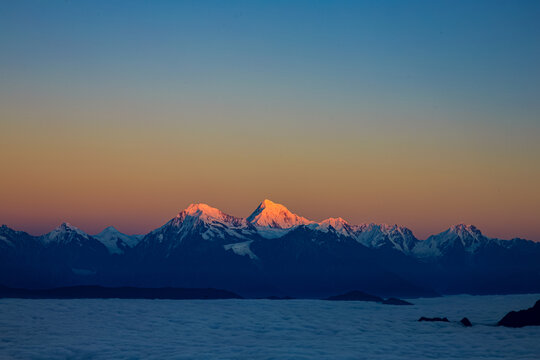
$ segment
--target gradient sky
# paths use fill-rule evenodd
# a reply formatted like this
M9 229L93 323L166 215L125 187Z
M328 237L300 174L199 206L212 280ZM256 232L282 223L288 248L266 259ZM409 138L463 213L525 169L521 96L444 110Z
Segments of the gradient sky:
M284 204L294 212L314 220L338 215L353 223L372 222L400 223L411 228L420 239L460 222L476 224L487 236L540 238L540 2L536 1L215 1L19 1L0 1L0 222L36 234L48 231L66 220L93 234L110 224L127 233L142 233L161 225L192 202L205 202L235 216L247 217L265 197Z

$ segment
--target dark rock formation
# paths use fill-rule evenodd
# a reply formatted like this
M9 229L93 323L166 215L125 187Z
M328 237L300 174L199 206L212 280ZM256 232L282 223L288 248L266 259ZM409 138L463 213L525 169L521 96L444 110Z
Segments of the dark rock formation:
M385 300L384 299L382 303L384 304L391 305L413 305L413 304L407 301L396 298L389 298Z
M327 298L326 300L339 301L359 301L376 302L383 303L384 299L380 297L362 292L363 291L351 291L344 294L332 296Z
M425 317L421 317L418 321L436 322L449 322L448 318L444 317L445 318L435 317L431 318Z
M413 305L412 303L396 298L392 298L384 299L378 296L373 295L365 293L364 292L355 290L356 291L351 291L343 294L332 296L324 300L339 301L358 301L375 302L387 305Z
M512 327L516 328L520 327L529 326L540 326L540 300L538 300L533 307L525 310L515 311L510 312L501 319L498 323L499 326Z

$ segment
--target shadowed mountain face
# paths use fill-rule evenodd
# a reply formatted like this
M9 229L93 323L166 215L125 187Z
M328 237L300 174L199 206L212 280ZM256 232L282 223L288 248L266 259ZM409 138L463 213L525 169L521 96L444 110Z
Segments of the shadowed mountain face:
M459 224L422 242L408 229L399 225L369 224L353 225L340 218L331 218L317 223L292 213L282 205L266 200L247 219L237 218L204 204L193 204L162 226L145 235L125 235L110 227L96 235L89 235L69 224L63 224L48 234L36 237L4 226L0 227L0 285L34 288L92 284L112 286L207 288L229 289L246 296L289 295L297 297L321 297L356 289L383 296L430 296L439 293L470 293L474 294L532 292L540 291L540 244L522 239L504 240L486 238L475 226Z

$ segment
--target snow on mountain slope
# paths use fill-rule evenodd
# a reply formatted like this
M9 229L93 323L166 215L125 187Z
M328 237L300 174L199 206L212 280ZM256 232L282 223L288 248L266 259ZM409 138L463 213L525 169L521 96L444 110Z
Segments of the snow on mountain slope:
M336 218L329 218L324 220L319 223L315 223L314 225L309 225L310 228L321 231L326 232L330 231L332 229L339 234L345 236L354 237L355 226L350 224L346 221L340 217Z
M411 252L418 242L411 230L405 227L396 225L378 224L370 223L372 224L367 224L357 225L354 229L354 236L357 241L370 248L377 248L390 247L408 254Z
M265 227L277 229L289 229L296 226L312 224L314 222L290 212L285 206L273 202L267 199L265 199L250 216L246 219L248 223L250 223L257 227Z
M167 248L172 249L182 242L185 238L222 241L226 250L230 250L240 255L247 255L252 258L256 257L249 248L252 241L262 238L270 239L282 237L294 228L303 227L311 231L334 232L339 236L334 239L350 238L369 248L390 248L418 258L429 258L441 256L451 251L456 254L462 252L473 254L488 244L509 248L520 245L519 241L510 241L486 238L474 225L458 224L439 234L430 236L427 240L419 241L408 228L396 225L374 224L353 225L339 217L326 219L320 222L314 222L291 212L285 206L265 199L247 219L232 216L204 203L192 204L164 225L145 236L123 234L112 227L107 228L97 235L91 236L69 223L64 223L49 233L35 238L43 245L79 244L98 241L106 247L111 254L123 254L128 248L132 248L142 241L146 243L161 243ZM0 245L7 246L13 245L5 229L4 233L0 232Z
M498 241L498 240L485 237L474 225L456 224L440 234L430 236L425 240L418 243L413 252L417 257L435 257L440 256L452 250L462 250L468 253L474 253L482 246L491 241Z
M162 242L166 239L171 242L171 248L181 242L186 238L190 236L197 235L201 237L205 240L232 238L239 238L238 242L248 240L247 236L253 233L244 219L235 217L224 213L218 209L212 207L206 204L192 204L182 211L174 218L161 227L153 231L142 240L146 242L148 240Z
M191 204L184 210L177 215L177 217L172 220L171 225L180 227L187 226L194 226L203 223L210 224L225 225L231 227L240 227L245 226L246 223L244 219L235 217L224 213L218 209L202 203L197 204Z
M56 228L47 234L41 236L41 240L46 244L55 243L68 243L74 241L80 241L85 239L89 239L89 235L83 231L76 227L66 222L64 222Z
M255 260L259 258L254 254L250 248L250 246L253 241L254 240L250 240L248 241L224 245L224 249L227 250L231 250L236 254L242 256L248 256L252 259L254 259Z
M130 235L124 234L119 231L113 227L109 226L100 233L92 236L105 245L111 254L123 254L127 248L132 248L141 240L144 235Z
M247 219L247 222L255 225L260 235L266 238L275 238L283 236L291 229L300 226L305 226L309 229L322 232L335 231L338 235L352 238L368 247L381 247L388 246L409 254L416 244L417 240L409 229L395 225L391 226L383 224L381 225L374 224L352 225L340 217L336 218L329 218L319 222L315 222L299 216L289 211L285 206L278 204L266 199L259 206Z
M0 228L0 249L8 247L11 248L16 248L21 245L23 245L29 242L39 244L34 237L23 231L18 231L10 228L6 225L2 225Z
M95 276L98 270L110 254L105 245L95 238L74 226L68 223L63 223L55 229L47 234L41 235L35 239L41 244L41 248L36 256L40 259L45 259L45 262L51 264L57 264L65 269L70 269L70 275L63 274L66 276Z
M158 235L159 241L163 241L164 237L157 234L167 232L176 234L176 239L181 241L185 237L197 229L202 230L201 235L203 239L208 240L214 238L236 237L241 242L252 240L255 232L264 238L269 239L282 237L291 230L299 226L304 226L313 231L335 231L338 235L352 238L368 247L390 247L408 254L415 245L417 240L409 229L395 225L391 226L383 224L352 225L341 218L329 218L320 222L315 222L294 214L282 205L265 199L247 219L238 218L224 213L217 209L204 204L192 204L161 228L154 230L153 234Z
M6 246L15 247L15 245L12 240L16 237L16 232L7 226L3 224L0 228L0 248L2 245Z

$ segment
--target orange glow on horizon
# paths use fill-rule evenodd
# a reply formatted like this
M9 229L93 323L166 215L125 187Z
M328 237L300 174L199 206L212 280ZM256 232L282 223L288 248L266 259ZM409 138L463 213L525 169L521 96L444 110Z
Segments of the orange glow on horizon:
M346 134L313 132L296 137L269 131L237 133L222 128L211 132L193 128L186 134L180 125L167 129L80 125L68 127L44 126L31 129L15 124L3 125L0 159L4 169L0 183L0 218L2 223L35 233L47 232L63 221L68 221L90 233L96 233L111 224L128 233L144 233L162 224L191 203L205 202L235 216L247 217L263 198L269 198L284 204L297 214L318 221L330 217L342 217L353 223L376 222L401 224L411 228L419 238L441 231L458 222L473 223L488 235L505 238L520 237L538 240L537 216L540 212L540 171L535 164L535 152L503 153L496 147L478 151L476 141L461 141L461 146L452 148L456 138L427 139L411 143L396 134L378 138L362 132Z

